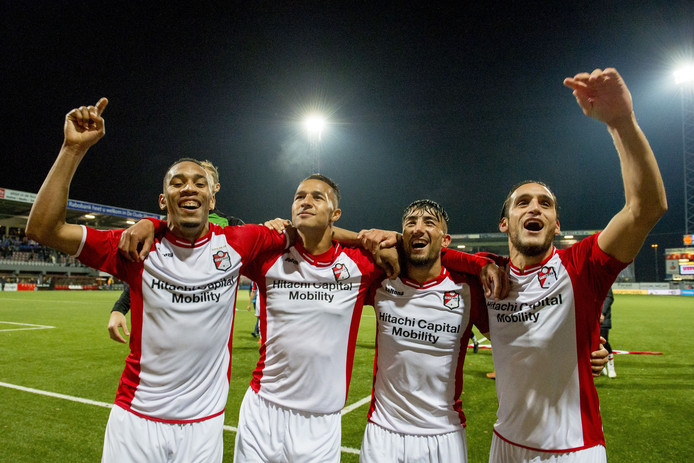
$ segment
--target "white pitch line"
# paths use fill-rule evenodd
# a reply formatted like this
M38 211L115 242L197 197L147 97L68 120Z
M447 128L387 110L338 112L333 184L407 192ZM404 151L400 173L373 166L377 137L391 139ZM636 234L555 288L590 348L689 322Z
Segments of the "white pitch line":
M106 408L113 408L114 404L106 403L78 397L30 388L22 386L1 382L0 383L0 387L4 387L17 390L71 401ZM370 400L370 397L367 397L350 406L343 409L342 414L348 413L364 403ZM355 454L359 454L361 450L348 447L341 447L341 452ZM237 432L237 428L232 426L224 425L223 427L224 431Z
M371 401L371 396L368 396L350 405L343 408L341 412L342 417L343 416L348 413L349 413L354 410Z
M61 303L75 305L92 305L96 304L92 301L75 301L63 300L41 299L32 299L30 303L50 303L54 304L57 303ZM5 301L26 302L28 299L14 298L0 298L0 300Z
M29 330L50 329L57 328L53 326L42 325L23 323L12 322L6 321L0 321L0 326L4 324L24 326L29 328L18 328L4 329L0 329L0 332L14 331Z
M46 396L53 397L86 404L98 406L106 408L112 408L113 404L95 401L78 397L46 391L26 387L2 382L0 382L0 386L22 391L27 392L33 393Z
M22 328L4 329L0 329L0 332L19 331L32 330L40 330L45 329L54 328L56 327L42 327L40 328Z

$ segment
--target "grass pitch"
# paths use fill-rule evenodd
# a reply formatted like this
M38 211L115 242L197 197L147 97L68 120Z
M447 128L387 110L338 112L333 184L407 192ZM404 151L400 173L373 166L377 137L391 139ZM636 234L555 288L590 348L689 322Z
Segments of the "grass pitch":
M119 294L115 292L0 292L0 383L0 441L0 462L92 462L100 460L103 435L109 412L105 405L112 403L128 347L111 341L106 330L110 309ZM631 461L670 462L689 461L692 444L691 431L694 427L694 298L672 296L637 296L617 295L613 309L613 328L609 338L615 349L631 351L658 351L665 355L617 355L616 362L617 379L597 378L609 460L615 462ZM496 408L495 383L484 376L493 369L491 351L481 350L477 355L469 351L466 358L463 403L468 420L467 433L470 463L486 463ZM241 398L247 387L258 356L256 340L250 335L255 321L253 314L246 311L247 292L240 290L235 324L231 385L225 421L227 426L236 427ZM364 311L357 345L352 383L347 404L353 404L370 395L372 380L375 326L373 311L367 307ZM368 404L363 404L343 416L343 462L358 462L358 456L352 452L360 447ZM232 461L234 431L225 431L225 461ZM37 391L61 394L66 397L44 395ZM89 403L75 402L75 398L88 399ZM32 390L19 390L8 385L20 386Z

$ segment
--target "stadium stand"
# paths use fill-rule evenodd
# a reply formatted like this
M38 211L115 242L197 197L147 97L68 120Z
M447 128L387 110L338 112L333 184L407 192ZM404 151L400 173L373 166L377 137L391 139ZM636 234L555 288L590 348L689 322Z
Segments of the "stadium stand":
M38 244L26 237L25 228L28 215L36 195L32 193L0 188L0 290L74 289L109 289L122 290L121 282L110 280L110 275L101 273L82 265L73 257ZM161 217L155 214L79 201L70 200L66 214L68 222L86 225L102 229L126 228L140 218L150 216Z

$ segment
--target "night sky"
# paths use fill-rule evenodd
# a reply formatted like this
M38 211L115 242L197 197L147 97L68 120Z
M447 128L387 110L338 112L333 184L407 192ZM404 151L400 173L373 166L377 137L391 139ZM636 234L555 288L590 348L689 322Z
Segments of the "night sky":
M463 7L409 6L400 1L385 7L378 2L296 2L225 2L224 6L192 2L153 2L159 9L140 2L2 1L0 29L3 148L0 187L37 192L61 145L64 114L74 107L109 97L106 113L107 134L89 153L75 175L70 195L73 199L154 212L164 171L176 159L185 155L208 160L219 166L222 188L216 197L221 210L253 223L289 214L295 185L311 171L310 149L299 121L306 110L318 107L331 118L320 147L320 170L341 185L343 216L338 225L353 229L373 227L399 229L401 209L414 199L431 198L443 204L451 215L451 233L495 232L500 205L511 185L528 177L547 181L560 199L562 229L601 229L624 204L618 159L604 125L584 117L562 79L583 71L613 66L621 72L633 95L636 115L656 154L667 187L669 210L648 239L646 260L653 257L649 243L679 247L684 230L681 102L671 74L678 60L694 51L694 2L677 0L642 2L520 2L507 8L503 2L481 2Z

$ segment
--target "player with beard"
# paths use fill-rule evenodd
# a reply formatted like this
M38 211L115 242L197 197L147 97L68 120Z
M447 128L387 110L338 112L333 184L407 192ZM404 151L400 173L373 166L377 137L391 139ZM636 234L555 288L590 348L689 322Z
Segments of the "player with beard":
M369 303L374 306L377 322L376 352L372 398L360 454L360 463L378 463L387 461L446 463L467 461L465 418L460 397L462 391L464 358L473 323L484 333L489 331L483 291L477 276L452 271L441 265L441 250L450 243L447 212L437 203L430 200L418 200L409 205L403 213L402 248L405 264L400 277L393 280L384 279L372 288Z
M560 233L556 196L546 185L537 181L524 182L511 189L503 205L498 229L509 236L511 292L506 299L487 301L499 405L489 461L493 463L542 461L551 457L553 462L606 462L606 453L597 395L588 360L589 354L599 343L599 321L604 298L620 271L634 259L651 229L667 209L665 190L655 157L635 118L630 94L622 78L614 68L607 68L565 79L564 84L573 90L578 104L586 115L606 124L619 156L626 204L611 220L604 230L566 249L558 250L552 245L554 236Z

